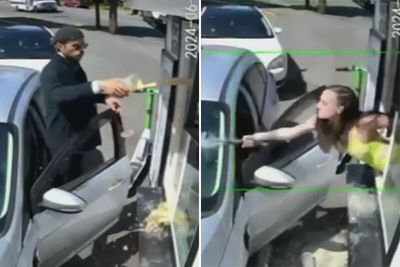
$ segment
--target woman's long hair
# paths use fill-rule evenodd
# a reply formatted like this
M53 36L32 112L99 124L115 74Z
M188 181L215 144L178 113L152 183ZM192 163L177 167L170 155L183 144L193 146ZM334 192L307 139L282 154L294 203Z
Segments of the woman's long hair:
M332 121L328 119L323 119L317 118L316 127L318 135L320 139L320 144L324 151L325 150L329 149L333 146L337 149L341 151L347 147L348 133L351 128L354 124L360 117L361 113L359 109L359 103L358 98L352 89L349 87L341 85L333 85L325 88L325 90L330 90L336 93L337 97L337 101L339 106L343 106L343 110L340 114L339 121Z

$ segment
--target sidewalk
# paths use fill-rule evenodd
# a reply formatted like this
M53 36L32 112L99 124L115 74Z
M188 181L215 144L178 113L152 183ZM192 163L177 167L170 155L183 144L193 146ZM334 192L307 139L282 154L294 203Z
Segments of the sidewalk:
M312 221L305 222L284 233L278 239L273 242L274 247L268 267L280 267L284 266L291 267L348 267L347 234L347 213L345 208L337 208L335 209L324 209L317 211L317 218Z

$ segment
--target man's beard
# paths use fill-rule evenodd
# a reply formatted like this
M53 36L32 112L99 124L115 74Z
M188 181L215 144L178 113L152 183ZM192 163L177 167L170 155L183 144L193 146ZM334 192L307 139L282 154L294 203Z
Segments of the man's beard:
M76 57L65 55L66 57L67 58L74 61L79 62L80 62L84 55L84 53L83 53L78 56L74 56Z

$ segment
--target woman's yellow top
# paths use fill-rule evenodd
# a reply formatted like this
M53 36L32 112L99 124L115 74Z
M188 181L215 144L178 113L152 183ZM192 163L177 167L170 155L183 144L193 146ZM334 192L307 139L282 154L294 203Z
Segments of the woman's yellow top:
M359 137L355 128L354 127L350 130L349 135L347 153L359 160L363 161L373 168L383 172L390 159L389 150L389 143L381 137L377 137L376 139L366 142L362 142ZM393 153L393 159L400 161L400 147L396 146L395 145Z

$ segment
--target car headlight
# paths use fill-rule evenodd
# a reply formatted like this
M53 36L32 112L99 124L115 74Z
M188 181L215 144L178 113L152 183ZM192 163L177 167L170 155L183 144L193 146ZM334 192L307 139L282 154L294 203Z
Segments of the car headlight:
M285 55L280 55L276 58L269 64L268 69L273 69L284 68L285 66Z

